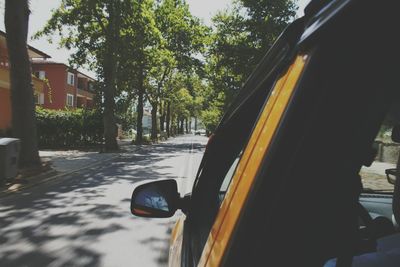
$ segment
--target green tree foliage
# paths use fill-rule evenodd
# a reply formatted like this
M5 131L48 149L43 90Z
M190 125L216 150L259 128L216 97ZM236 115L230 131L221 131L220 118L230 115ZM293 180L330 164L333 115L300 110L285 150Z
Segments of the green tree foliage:
M245 10L246 18L244 21L246 31L248 32L248 40L250 41L253 52L253 59L252 57L253 63L257 64L259 60L272 45L275 40L285 28L290 20L292 20L295 15L297 8L295 1L291 0L239 0Z
M136 126L137 130L136 143L142 143L142 123L144 100L149 101L153 108L153 127L152 135L153 139L157 139L157 119L158 107L163 103L168 103L168 91L165 87L165 83L176 71L190 73L202 66L201 62L198 58L198 54L204 50L204 39L209 29L201 24L199 19L191 15L186 1L166 0L159 1L147 0L62 0L61 6L54 12L52 17L44 28L37 36L46 35L50 36L54 32L58 32L61 36L61 45L75 50L71 62L80 65L85 65L96 70L103 83L103 93L104 123L106 147L112 150L115 146L115 118L114 113L116 109L120 119L124 114L136 100ZM116 107L115 100L118 102Z
M146 78L150 70L153 66L152 61L155 57L154 53L159 53L158 49L162 49L161 39L161 35L155 20L155 2L152 0L124 0L127 4L124 10L126 14L123 20L122 33L122 40L121 44L122 48L121 55L122 57L120 67L121 70L119 78L121 84L126 83L126 90L131 97L131 99L136 98L136 108L137 112L136 125L137 132L136 139L136 143L140 144L143 140L143 129L142 125L143 109L146 92Z
M171 117L166 115L166 110L169 105L171 113L171 105L178 104L170 102L175 98L176 88L166 85L168 81L177 77L181 80L182 72L189 76L203 67L197 55L205 50L204 40L207 36L209 29L200 23L199 19L193 16L190 12L188 6L185 1L167 0L157 2L155 12L155 19L156 25L161 34L161 39L158 45L153 47L150 51L148 58L151 63L151 67L146 78L146 92L147 98L152 106L152 128L151 137L153 140L157 139L158 134L157 115L160 106L160 128L163 129L165 120L170 121ZM190 113L184 117L187 125L190 120ZM174 107L172 113L182 108ZM169 128L170 123L167 123L167 128ZM182 114L178 115L182 118ZM170 129L167 129L168 134Z
M132 99L132 95L127 93L126 91L123 91L119 96L116 101L116 111L117 123L121 125L123 130L126 131L133 129L136 124L137 116L136 112L135 111Z
M203 66L200 60L196 57L197 54L203 52L205 48L205 41L210 31L210 29L201 23L199 19L191 14L189 10L189 7L185 0L163 0L158 2L157 8L155 12L156 16L156 22L165 43L165 48L174 53L177 64L177 68L182 71L191 72L194 68Z
M190 116L190 107L192 104L193 99L188 90L188 89L183 87L176 91L176 92L173 97L172 101L173 105L173 111L174 117L176 120L176 127L179 134L183 134L185 132L184 123Z
M60 45L69 49L73 48L74 52L71 59L71 63L80 66L85 65L96 71L102 84L103 94L103 113L105 146L106 150L110 151L118 149L116 138L117 133L114 114L115 110L115 102L117 79L117 68L120 58L120 36L122 19L125 15L123 11L126 10L127 1L101 0L62 0L60 7L53 12L52 16L42 30L36 34L37 38L44 35L51 36L54 32L58 32L61 37Z
M176 61L173 52L164 48L159 49L155 49L152 54L151 61L153 63L150 69L146 79L146 93L147 99L150 103L152 107L152 125L151 138L154 142L157 138L158 134L157 118L159 103L164 99L167 94L165 87L165 83L171 78L171 74L174 70L176 66Z
M103 125L102 116L100 112L96 110L87 110L83 109L69 110L50 110L37 107L36 110L38 134L39 138L39 144L41 148L71 148L86 147L92 145L100 145L103 141Z
M202 94L202 98L203 100L199 115L202 123L205 127L208 132L214 132L219 123L220 120L223 114L224 107L227 102L225 95L223 91L218 91L213 88L210 83L208 87L203 87Z
M216 128L217 127L222 115L221 109L213 106L213 107L210 108L206 110L202 111L201 115L202 121L208 132L214 132Z
M231 9L220 12L213 18L213 27L214 31L212 36L207 58L207 65L206 69L209 76L209 81L215 92L209 96L213 99L218 95L223 94L225 98L223 108L224 111L233 100L249 75L250 75L260 60L289 22L294 17L296 10L295 2L291 0L237 0Z
M152 139L156 140L159 134L159 129L166 130L167 135L188 132L192 117L200 118L211 132L216 126L220 118L260 59L294 15L296 8L292 0L237 0L232 9L221 12L214 17L212 30L201 23L199 19L192 15L185 0L64 0L39 35L48 35L58 31L62 36L61 45L76 49L71 61L80 65L84 64L96 70L101 81L104 116L104 131L107 148L114 148L116 132L114 111L126 129L131 123L136 122L136 142L141 144L143 137L142 121L144 104L147 100L152 105ZM132 119L132 114L136 114L136 119Z
M197 75L190 75L192 76L187 76L186 83L190 93L192 97L192 102L190 106L189 105L190 116L194 118L194 130L197 130L198 126L198 118L201 117L201 113L203 109L205 106L204 102L205 98L205 95L207 91L207 86L206 81L199 76Z

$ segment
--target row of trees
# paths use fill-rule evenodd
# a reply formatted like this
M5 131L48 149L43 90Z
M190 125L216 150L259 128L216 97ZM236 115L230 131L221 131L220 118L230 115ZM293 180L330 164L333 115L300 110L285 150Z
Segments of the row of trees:
M158 131L157 120L157 113L161 114L159 125L162 131L165 123L168 135L172 132L175 121L181 124L196 112L191 107L197 95L194 89L202 90L194 85L201 79L198 74L202 67L202 62L197 58L204 51L209 29L190 13L188 6L183 0L63 0L60 7L55 11L43 30L37 33L36 38L47 35L50 42L53 33L57 31L61 38L61 45L75 49L70 63L86 66L95 71L100 80L103 102L105 149L109 151L118 149L116 138L116 113L123 115L129 111L132 104L136 102L136 125L137 133L136 142L141 144L143 133L142 121L144 104L147 100L152 105L152 131L151 136L153 140L157 139Z
M208 85L211 89L205 102L205 106L204 117L206 125L211 129L215 128L221 116L226 110L237 94L239 90L266 52L272 46L276 39L288 24L295 17L297 8L295 0L239 0L234 2L231 8L222 11L216 14L213 18L213 30L206 57L206 69Z
M169 135L186 131L191 117L200 118L208 130L212 131L246 79L261 57L295 14L296 6L292 0L236 0L230 9L219 12L213 19L213 25L208 27L190 13L186 0L61 0L61 4L41 31L36 34L36 38L47 36L50 43L55 32L61 36L60 46L72 49L71 64L86 67L96 72L99 79L99 88L104 127L105 149L111 151L118 149L116 138L116 116L127 117L135 109L137 135L136 142L141 144L143 135L142 122L144 102L152 105L152 129L151 136L155 141L159 129ZM26 47L26 40L29 12L27 0L6 0L6 31L22 36L19 45L15 45L13 35L9 33L10 61L14 52L20 57ZM17 92L30 96L25 98L27 111L14 110L23 105L13 105L13 129L17 137L26 138L23 133L32 132L21 127L35 128L31 123L21 122L29 120L34 121L33 95L24 89L13 93L13 97L22 98ZM29 62L25 54L23 63L28 67L24 69L25 76L20 73L13 78L13 69L11 83L29 89ZM31 159L38 163L37 148L31 138ZM18 85L18 80L25 77L28 82L23 85ZM26 114L33 114L22 119L17 114ZM20 19L17 24L14 18Z
M141 144L143 133L142 126L143 108L144 102L148 101L152 108L152 127L151 138L156 141L159 129L167 132L168 136L174 133L182 133L187 126L191 117L201 117L208 130L212 131L216 126L220 118L256 65L295 14L296 6L293 0L239 0L234 2L232 7L217 14L214 18L212 27L207 27L197 18L191 14L186 0L63 0L60 8L56 10L46 26L36 36L49 35L57 31L61 37L61 45L76 49L72 57L72 63L88 66L96 71L102 82L106 150L117 150L115 123L115 112L123 117L135 102L137 112L136 125L137 133L136 142ZM160 114L159 123L156 114Z

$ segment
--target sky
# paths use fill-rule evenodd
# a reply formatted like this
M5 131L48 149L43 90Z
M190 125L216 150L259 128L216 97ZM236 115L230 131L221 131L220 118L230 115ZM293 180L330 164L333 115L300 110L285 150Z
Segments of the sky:
M31 0L30 2L31 14L29 24L29 35L30 37L36 32L41 29L46 22L51 16L51 11L59 6L61 0ZM227 8L231 4L232 0L187 0L190 9L193 14L203 20L207 25L211 25L211 17L220 10ZM53 44L49 43L46 37L42 37L40 40L34 40L28 39L28 43L32 46L44 52L52 57L51 60L68 64L68 59L71 52L65 48L59 49L57 43L57 38L53 38ZM4 31L4 6L5 0L0 0L0 29ZM303 12L302 11L306 5L311 0L298 0L299 9L298 16L302 16ZM80 69L83 72L91 76L96 77L92 71Z

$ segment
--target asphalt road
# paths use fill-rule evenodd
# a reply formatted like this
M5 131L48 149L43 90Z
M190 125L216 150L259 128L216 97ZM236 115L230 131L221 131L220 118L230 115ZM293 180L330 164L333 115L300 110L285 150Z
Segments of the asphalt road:
M23 192L0 199L0 266L18 267L23 266L111 266L136 266L140 267L167 266L169 234L176 218L160 219L145 219L132 216L129 211L130 197L136 183L156 179L172 178L177 179L181 192L189 192L202 155L207 138L203 137L188 135L158 145L144 146L135 151L128 151L119 158L102 166L89 169L81 173L67 176L60 180L37 186Z

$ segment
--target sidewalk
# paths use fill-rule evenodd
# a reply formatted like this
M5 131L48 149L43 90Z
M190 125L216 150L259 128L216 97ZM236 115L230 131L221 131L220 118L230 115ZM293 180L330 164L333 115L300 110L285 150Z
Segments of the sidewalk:
M121 149L121 152L113 153L99 153L98 151L62 150L44 150L39 152L42 162L50 166L50 170L44 172L34 176L18 178L7 184L0 187L0 197L47 182L53 180L60 178L69 174L75 173L94 166L103 164L120 156L121 153L128 148L132 150L134 147L129 140L119 140L118 143Z
M110 159L120 154L116 153L107 153L91 152L87 152L75 150L70 150L66 151L40 151L39 154L43 162L50 162L52 169L59 173L65 173L80 169L86 166L91 165L95 163L102 162Z

